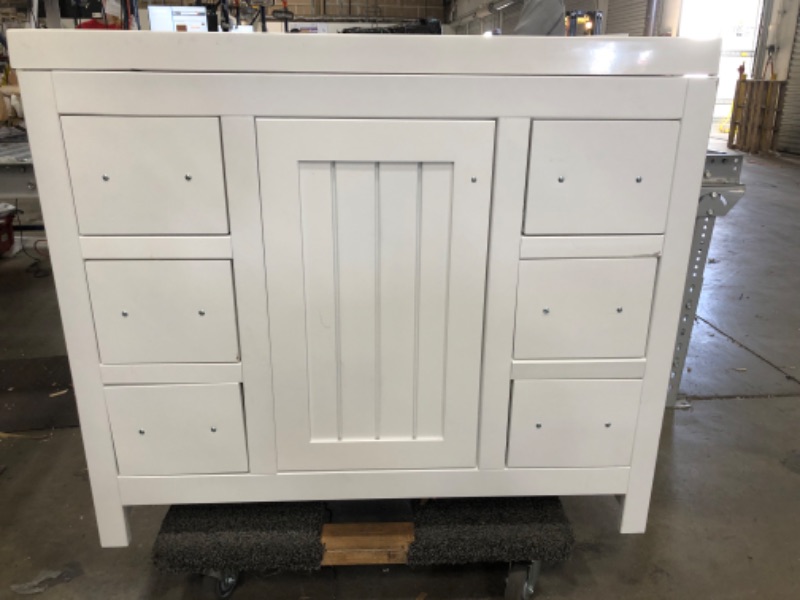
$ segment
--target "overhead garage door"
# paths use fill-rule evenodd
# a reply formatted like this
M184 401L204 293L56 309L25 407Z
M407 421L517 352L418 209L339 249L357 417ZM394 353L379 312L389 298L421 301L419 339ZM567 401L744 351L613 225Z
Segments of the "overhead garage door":
M777 147L779 151L800 154L800 18L799 16L790 66L782 117L780 125Z
M518 23L522 7L522 2L517 2L501 12L501 25L502 33L506 35L513 34Z
M608 6L606 18L606 34L626 34L640 36L644 34L646 15L646 8L647 2L644 0L610 0Z

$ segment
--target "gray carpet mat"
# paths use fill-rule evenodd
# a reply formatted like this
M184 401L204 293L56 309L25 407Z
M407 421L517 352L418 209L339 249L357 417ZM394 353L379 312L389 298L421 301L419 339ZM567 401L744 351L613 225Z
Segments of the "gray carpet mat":
M415 538L409 549L408 564L414 566L500 562L521 562L535 560L547 562L561 562L569 558L574 544L574 535L558 497L439 499L417 503L414 508Z
M153 549L153 562L158 569L166 572L183 573L188 572L201 573L207 570L264 571L275 569L300 571L320 568L324 549L320 537L326 512L322 502L280 503L211 505L178 505L171 507L164 519Z

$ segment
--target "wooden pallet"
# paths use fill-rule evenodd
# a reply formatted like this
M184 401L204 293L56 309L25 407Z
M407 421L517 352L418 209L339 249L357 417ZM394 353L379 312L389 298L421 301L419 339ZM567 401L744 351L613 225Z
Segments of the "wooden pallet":
M785 81L740 79L737 83L734 99L728 143L729 148L755 154L762 153L770 153L775 151L785 91Z

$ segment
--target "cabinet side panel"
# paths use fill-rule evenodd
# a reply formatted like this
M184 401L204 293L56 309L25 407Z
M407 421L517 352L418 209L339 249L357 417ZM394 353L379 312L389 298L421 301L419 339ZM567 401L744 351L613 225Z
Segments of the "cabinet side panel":
M50 72L23 72L19 76L24 95L29 137L35 164L45 167L36 172L42 208L48 228L48 237L55 280L75 391L101 544L105 547L127 546L130 539L126 515L120 499L114 450L99 368L99 359L87 283L82 260L78 230L60 123L56 109Z
M708 79L690 79L679 137L663 253L658 271L647 349L647 362L633 452L628 493L625 500L621 526L622 533L639 533L645 530L664 410L674 343L690 250L697 205L717 83L716 78Z

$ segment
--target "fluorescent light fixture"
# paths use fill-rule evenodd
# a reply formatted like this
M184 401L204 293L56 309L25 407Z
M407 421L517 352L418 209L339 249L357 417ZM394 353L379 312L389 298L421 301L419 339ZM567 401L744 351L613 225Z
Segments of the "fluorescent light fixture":
M491 5L491 10L495 12L501 11L515 4L516 4L517 0L499 0L499 1Z

